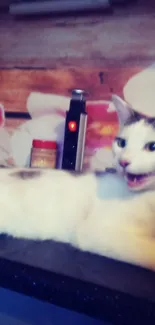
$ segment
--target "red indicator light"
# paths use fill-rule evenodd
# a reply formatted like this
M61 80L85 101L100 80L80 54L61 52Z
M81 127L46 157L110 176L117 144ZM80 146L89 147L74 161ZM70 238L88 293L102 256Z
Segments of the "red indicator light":
M71 132L75 132L77 129L77 123L75 121L71 121L68 123L68 127Z

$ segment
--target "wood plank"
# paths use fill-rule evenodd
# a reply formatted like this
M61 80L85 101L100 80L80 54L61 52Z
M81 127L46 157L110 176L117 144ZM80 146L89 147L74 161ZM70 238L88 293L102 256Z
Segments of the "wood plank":
M20 70L16 69L10 70L0 70L0 101L4 106L6 111L26 111L26 106L27 98L32 91L38 91L44 93L49 93L70 96L72 88L82 88L88 91L90 100L97 100L102 99L109 100L113 92L123 97L122 91L125 84L131 76L142 70L145 67L121 68L107 68L101 67L97 68L87 68L83 69L79 68L51 70ZM103 73L101 78L99 73Z
M40 68L45 67L50 68L54 68L78 66L93 66L98 67L102 65L104 67L110 66L114 67L125 66L129 67L136 66L147 65L154 61L155 54L154 37L155 25L154 10L139 5L138 9L134 7L115 11L113 15L105 16L101 13L97 15L81 16L62 17L60 18L48 17L36 19L16 19L3 15L0 16L0 67L4 68L21 67L27 67Z

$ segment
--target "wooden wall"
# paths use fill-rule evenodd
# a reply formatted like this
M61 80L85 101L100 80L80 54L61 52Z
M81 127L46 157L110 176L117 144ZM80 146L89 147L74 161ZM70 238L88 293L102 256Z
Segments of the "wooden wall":
M38 91L44 93L52 93L60 95L70 96L71 92L71 89L80 87L89 92L89 99L96 100L102 100L100 99L110 100L113 92L123 97L123 87L132 75L144 69L142 67L126 68L105 68L101 66L97 68L88 67L84 68L78 67L69 68L47 69L43 70L35 69L30 70L22 69L12 69L6 70L4 69L0 71L1 84L0 89L0 101L4 104L6 111L26 111L26 101L29 94L33 91Z
M54 92L60 94L70 94L70 89L74 87L82 87L88 90L90 94L90 98L97 99L110 98L111 93L115 92L122 95L122 89L127 80L137 72L143 69L155 60L155 53L154 36L155 26L154 13L151 5L144 6L139 4L123 9L118 9L111 15L105 15L102 13L87 16L53 17L45 17L33 19L16 19L4 14L0 16L0 101L3 101L7 110L13 109L20 110L24 110L26 98L30 91Z

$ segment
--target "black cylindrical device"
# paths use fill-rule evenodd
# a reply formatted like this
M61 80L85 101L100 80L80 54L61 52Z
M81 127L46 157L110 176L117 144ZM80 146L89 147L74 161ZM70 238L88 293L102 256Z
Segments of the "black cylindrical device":
M74 170L78 172L82 171L84 154L87 123L86 100L85 98L86 92L80 89L74 89L72 92L72 96L69 109L66 114L66 118L64 138L63 154L62 161L62 169L67 170Z

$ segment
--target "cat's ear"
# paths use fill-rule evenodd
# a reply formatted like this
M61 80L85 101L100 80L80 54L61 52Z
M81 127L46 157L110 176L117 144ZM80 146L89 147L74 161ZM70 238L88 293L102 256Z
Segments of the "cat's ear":
M112 101L115 107L117 114L120 126L120 127L126 124L127 121L132 117L134 113L132 109L129 104L128 104L122 99L118 96L116 95L112 95Z

